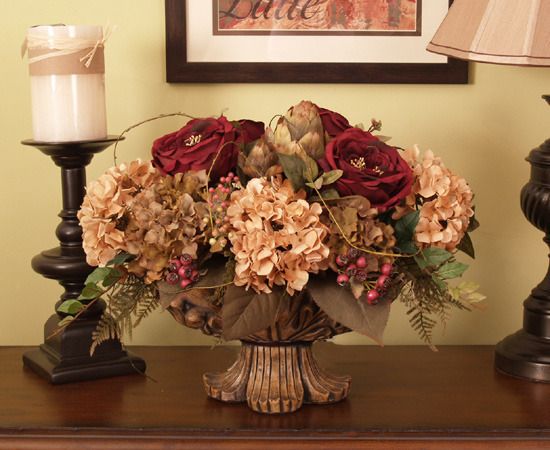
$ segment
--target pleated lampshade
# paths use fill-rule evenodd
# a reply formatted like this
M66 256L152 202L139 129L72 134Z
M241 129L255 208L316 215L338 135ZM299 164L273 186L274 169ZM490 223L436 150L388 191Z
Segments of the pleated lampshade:
M461 59L490 63L529 66L550 66L550 0L454 0L446 17L426 49L433 52Z

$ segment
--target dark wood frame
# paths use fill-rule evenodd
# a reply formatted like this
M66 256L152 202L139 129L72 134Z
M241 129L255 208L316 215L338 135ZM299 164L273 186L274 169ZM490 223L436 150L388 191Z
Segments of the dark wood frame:
M353 35L358 36L362 35L377 36L422 36L422 23L421 19L422 13L422 2L417 3L417 12L416 29L412 31L399 32L386 30L387 31L353 30L323 31L314 31L300 30L299 36L326 36L328 35L337 36ZM296 31L284 30L255 31L237 30L230 31L228 30L220 30L217 23L219 16L219 2L215 2L213 10L213 32L214 36L221 35L229 36L234 35L251 35L255 36L262 35L269 35L288 36L297 35Z
M181 82L238 83L395 83L412 84L468 84L468 63L451 58L445 63L270 63L228 63L188 62L186 43L186 0L165 0L166 32L166 80L171 83Z

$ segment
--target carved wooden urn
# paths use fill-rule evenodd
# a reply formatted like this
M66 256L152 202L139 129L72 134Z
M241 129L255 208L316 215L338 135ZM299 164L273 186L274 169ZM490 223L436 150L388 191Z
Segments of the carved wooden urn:
M350 389L351 377L332 375L321 368L315 360L311 347L315 341L325 340L350 330L332 320L316 305L308 291L303 291L286 302L284 310L279 312L276 323L261 332L255 333L242 340L241 350L236 362L224 372L203 374L203 384L208 396L224 402L247 402L250 408L256 412L276 414L296 411L304 404L325 404L337 402L346 398ZM191 328L199 329L207 335L222 336L222 323L219 308L194 297L183 300L178 308L171 306L167 309L178 322Z

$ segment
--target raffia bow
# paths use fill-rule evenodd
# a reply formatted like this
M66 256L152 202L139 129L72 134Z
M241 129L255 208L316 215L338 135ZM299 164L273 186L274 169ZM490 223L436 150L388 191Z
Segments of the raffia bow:
M34 50L41 50L48 49L52 51L40 55L29 57L29 65L48 59L74 54L87 49L91 50L78 60L83 63L86 68L90 67L98 49L104 47L105 43L116 29L108 25L104 30L103 37L97 40L69 37L57 37L52 39L51 37L37 37L39 36L26 37L21 47L21 57L23 58L25 54Z

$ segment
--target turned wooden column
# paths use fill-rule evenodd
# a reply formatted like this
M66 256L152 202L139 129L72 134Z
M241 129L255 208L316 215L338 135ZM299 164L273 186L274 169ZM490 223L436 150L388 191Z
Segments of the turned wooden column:
M60 246L41 252L32 259L32 268L44 277L58 281L64 289L56 304L55 309L65 300L78 298L83 288L86 277L95 269L86 263L86 258L82 245L82 232L77 215L85 194L86 176L85 167L91 162L93 155L104 150L116 141L117 137L111 136L103 140L60 143L48 143L26 140L21 143L36 148L51 158L61 170L62 200L63 208L59 214L61 221L55 230ZM105 308L105 302L99 301L59 333L58 324L64 315L57 312L48 319L44 327L44 343L38 348L24 354L23 359L24 364L52 383L58 384L141 372L145 371L145 363L142 359L127 353L116 338L99 345L92 357L89 353L92 342L92 335Z

